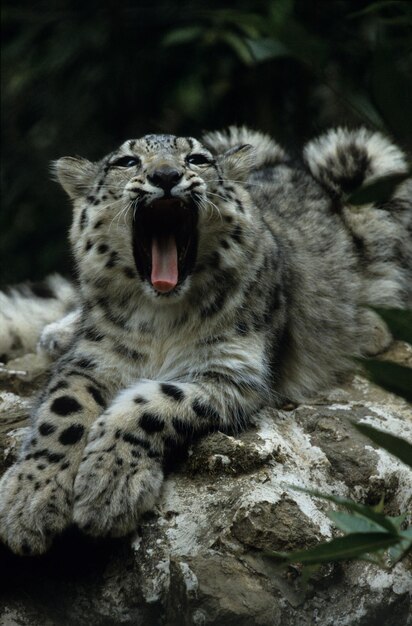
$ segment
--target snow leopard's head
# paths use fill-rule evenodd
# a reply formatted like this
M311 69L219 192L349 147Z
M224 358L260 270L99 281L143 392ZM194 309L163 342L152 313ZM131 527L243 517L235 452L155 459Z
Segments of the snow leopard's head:
M55 162L55 170L59 181L74 202L75 214L71 235L71 239L81 274L89 281L104 281L109 269L114 280L134 275L140 282L145 293L150 297L166 296L173 299L187 292L197 275L207 271L217 249L228 246L226 239L247 218L249 197L242 184L253 164L253 151L249 145L237 144L219 154L213 153L196 139L176 137L171 135L147 135L140 139L127 141L97 164L84 159L66 157Z

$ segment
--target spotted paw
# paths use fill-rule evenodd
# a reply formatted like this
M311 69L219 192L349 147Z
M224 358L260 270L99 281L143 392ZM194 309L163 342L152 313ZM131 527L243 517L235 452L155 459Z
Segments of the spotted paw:
M0 537L14 552L25 555L32 554L40 554L46 551L50 545L54 536L61 531L70 523L73 497L72 492L72 481L66 471L62 471L58 474L51 468L46 466L39 472L35 462L26 460L16 464L7 471L0 482Z
M75 481L74 521L83 530L89 534L97 536L122 536L134 530L142 513L153 508L159 494L163 478L163 473L159 461L149 457L144 451L133 448L122 440L115 443L105 442L105 438L90 441L87 447Z

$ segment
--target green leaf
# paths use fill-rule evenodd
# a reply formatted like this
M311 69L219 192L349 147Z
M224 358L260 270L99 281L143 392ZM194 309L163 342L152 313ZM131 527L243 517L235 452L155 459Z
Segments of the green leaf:
M334 523L339 529L346 533L383 532L388 532L382 525L363 516L339 511L328 511L326 514Z
M412 368L406 367L395 363L373 359L369 359L360 361L363 367L367 372L371 380L382 387L404 398L412 403Z
M393 566L394 565L405 557L408 553L412 551L412 526L410 526L402 532L401 535L402 539L400 543L393 546L389 549L389 555Z
M162 42L163 45L166 46L178 45L188 43L199 38L203 32L203 28L200 26L189 26L183 28L177 29L170 32L165 36Z
M384 203L390 199L396 187L411 175L408 173L403 173L380 178L377 180L367 185L356 190L347 198L347 202L353 205L361 205L373 203L376 204Z
M343 497L326 494L314 490L303 488L297 486L289 485L289 487L295 490L332 502L358 514L377 524L391 534L397 536L398 532L397 527L391 520L391 518L376 512L369 506L357 503L352 500Z
M388 326L394 338L412 344L412 310L374 308L375 311L381 316Z
M247 65L253 65L254 59L251 52L243 39L237 35L228 31L221 34L221 39L231 47L236 53L241 60Z
M386 533L375 532L373 533L352 533L344 537L340 537L306 550L295 551L291 553L275 552L270 552L271 555L282 559L290 563L297 562L304 564L315 564L333 561L338 561L356 558L361 558L365 555L371 552L377 552L391 547L398 543L399 539Z
M398 8L403 9L405 6L405 0L382 0L377 2L374 2L365 8L348 15L348 19L354 19L352 18L362 17L366 15L379 12L388 8Z
M411 468L412 466L412 445L404 439L387 432L382 431L364 423L357 423L352 421L352 423L356 429L376 444L383 448L388 452L396 457Z
M246 42L256 62L261 62L270 59L280 57L290 56L290 52L286 46L281 42L272 38L263 38L259 39L246 39Z

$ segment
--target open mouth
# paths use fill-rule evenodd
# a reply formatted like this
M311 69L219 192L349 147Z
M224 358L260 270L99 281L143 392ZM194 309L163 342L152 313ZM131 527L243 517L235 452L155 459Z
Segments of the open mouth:
M175 198L163 198L148 204L139 204L136 209L133 227L133 251L136 268L143 280L148 280L156 291L162 294L170 293L180 284L184 281L193 268L196 259L197 245L197 206L192 202L187 203Z

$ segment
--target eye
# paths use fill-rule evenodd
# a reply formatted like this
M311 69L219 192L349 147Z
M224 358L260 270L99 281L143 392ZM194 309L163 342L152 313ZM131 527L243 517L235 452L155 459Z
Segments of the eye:
M211 163L210 159L206 156L202 154L198 153L188 155L186 159L187 163L194 165L208 165Z
M123 156L125 157L121 157L114 161L109 165L117 167L123 167L127 168L132 167L139 166L141 165L141 161L138 157L130 156Z

